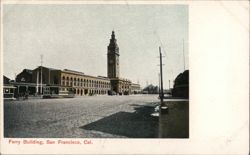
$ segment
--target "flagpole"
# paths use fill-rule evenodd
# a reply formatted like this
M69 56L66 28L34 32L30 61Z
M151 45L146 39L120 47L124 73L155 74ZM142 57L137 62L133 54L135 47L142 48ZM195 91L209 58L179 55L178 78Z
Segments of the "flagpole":
M42 81L43 83L42 79L43 75L42 77L42 67L43 59L43 55L41 55L41 78L40 83L41 81L40 86L40 92L42 95Z

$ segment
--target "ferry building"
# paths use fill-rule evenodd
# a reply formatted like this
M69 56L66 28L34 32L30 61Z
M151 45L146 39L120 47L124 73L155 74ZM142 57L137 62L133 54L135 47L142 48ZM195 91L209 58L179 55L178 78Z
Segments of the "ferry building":
M17 88L15 90L17 94L29 93L29 95L44 94L56 94L62 96L72 94L79 96L88 95L92 95L97 94L102 95L110 93L113 94L122 94L126 95L130 94L139 93L140 89L140 85L133 83L129 80L124 78L121 78L119 74L119 48L115 37L115 33L116 32L112 31L110 42L107 48L107 77L103 76L95 76L87 75L82 72L65 69L63 70L51 68L43 66L39 66L33 70L25 69L19 74L16 77L15 81L11 83Z

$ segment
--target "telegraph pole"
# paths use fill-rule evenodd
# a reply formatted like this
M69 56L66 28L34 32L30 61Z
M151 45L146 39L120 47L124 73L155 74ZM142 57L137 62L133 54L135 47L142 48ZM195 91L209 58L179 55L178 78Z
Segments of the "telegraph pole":
M184 72L185 70L185 59L184 46L184 38L183 40L183 55L184 67Z
M41 73L40 86L40 92L42 95L42 69L43 59L43 55L40 56L41 60Z
M163 79L162 66L162 58L161 47L159 47L160 61L160 78L161 84L160 82L161 86L161 96L160 94L161 106L163 103L163 96L164 98L163 89Z
M160 82L161 84L160 80L161 82L160 73L158 73L159 84L158 85L159 89L158 87L159 98L161 95L161 85Z

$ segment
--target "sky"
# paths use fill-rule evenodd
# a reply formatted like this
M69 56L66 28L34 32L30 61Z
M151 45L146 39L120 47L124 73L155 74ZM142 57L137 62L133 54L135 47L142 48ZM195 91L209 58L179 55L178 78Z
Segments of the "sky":
M165 89L169 87L169 79L172 88L173 81L178 74L184 71L184 66L188 69L188 5L111 5L105 4L101 5L93 4L66 4L62 5L54 4L49 5L35 4L4 4L3 9L3 74L12 79L24 69L34 69L40 65L40 55L43 55L43 66L58 69L69 69L83 72L88 75L99 76L107 76L107 48L112 30L114 30L119 48L120 58L120 77L129 79L144 86L150 84L158 85L159 81L159 46L161 46L163 56L163 80Z

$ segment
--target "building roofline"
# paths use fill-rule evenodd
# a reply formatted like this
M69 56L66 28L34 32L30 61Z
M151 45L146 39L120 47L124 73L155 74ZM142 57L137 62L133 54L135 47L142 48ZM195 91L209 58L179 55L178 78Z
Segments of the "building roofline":
M73 72L65 70L62 70L62 73L67 73L71 74L78 75L82 76L87 77L98 79L107 80L111 80L107 77L101 76L95 76L84 74L83 74L80 72Z
M43 66L38 66L38 67L33 70L35 70L41 67L45 68L50 70L61 71L61 69L57 69Z
M64 72L76 74L81 75L86 75L82 72L68 69L64 69L64 70L61 71Z

